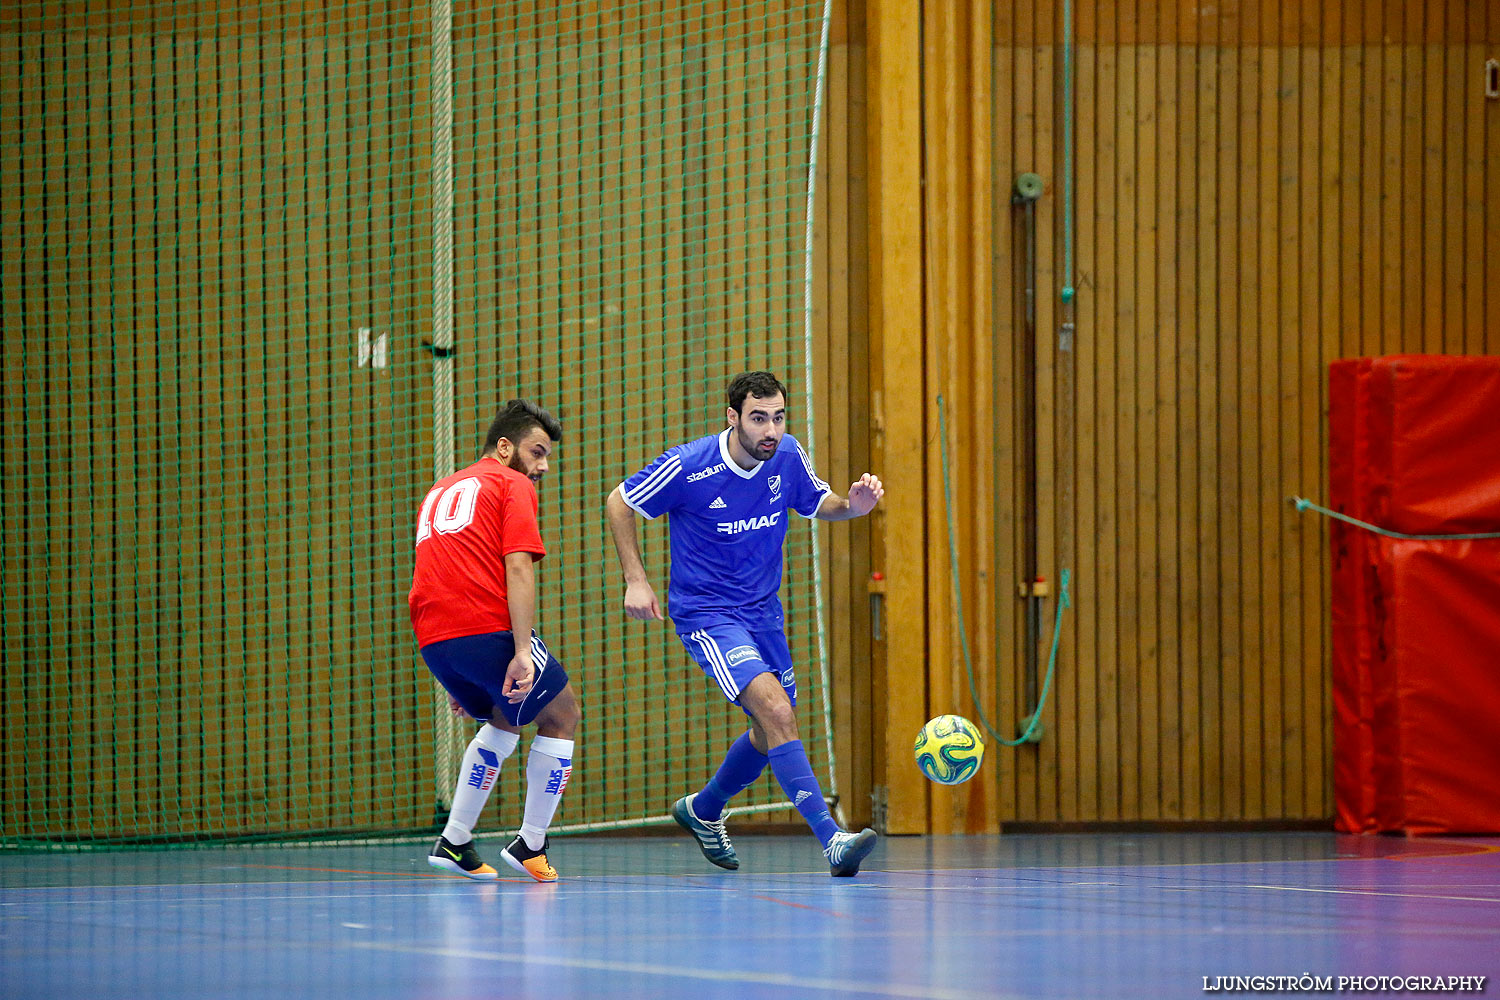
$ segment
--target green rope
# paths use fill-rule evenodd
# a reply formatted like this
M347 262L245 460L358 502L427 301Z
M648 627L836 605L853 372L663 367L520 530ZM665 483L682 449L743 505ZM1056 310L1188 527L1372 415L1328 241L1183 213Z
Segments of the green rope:
M937 400L940 429L940 442L944 495L948 532L948 542L957 622L971 698L983 728L1001 745L1015 747L1029 742L1040 724L1040 720L1055 670L1057 659L1063 609L1072 605L1069 587L1070 569L1061 569L1059 599L1056 610L1051 647L1046 674L1036 708L1027 721L1025 729L1016 740L1008 740L998 734L985 715L978 696L964 619L949 476L945 413L943 396L939 393Z
M1500 539L1500 533L1442 534L1418 535L1406 534L1382 528L1378 526L1323 507L1303 498L1294 496L1288 499L1299 513L1309 510L1386 537L1408 540L1437 541L1446 540L1473 540Z

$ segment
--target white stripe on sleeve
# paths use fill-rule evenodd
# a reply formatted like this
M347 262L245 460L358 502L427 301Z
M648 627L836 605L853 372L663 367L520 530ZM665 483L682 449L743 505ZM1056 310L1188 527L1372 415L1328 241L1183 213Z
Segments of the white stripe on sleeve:
M642 506L658 493L681 471L681 460L674 454L643 480L627 491L622 487L622 497L630 507L648 518L652 516L642 510Z
M803 465L809 477L819 491L826 492L832 492L829 484L818 476L811 462L809 457L799 442L797 446L799 455Z

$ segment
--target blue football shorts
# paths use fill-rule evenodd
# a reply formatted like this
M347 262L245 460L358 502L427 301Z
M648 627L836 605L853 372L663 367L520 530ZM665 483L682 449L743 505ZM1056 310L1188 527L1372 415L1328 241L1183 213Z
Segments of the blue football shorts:
M719 623L678 632L679 638L700 667L719 688L727 700L738 704L741 693L758 674L769 671L777 676L792 704L796 704L797 687L795 673L789 648L783 630L752 631L736 624Z
M471 717L483 721L489 720L497 707L512 726L526 726L569 682L563 667L534 632L531 636L531 658L535 669L533 684L522 702L509 702L502 693L505 674L515 652L514 636L509 630L453 638L422 646L421 653L433 675Z

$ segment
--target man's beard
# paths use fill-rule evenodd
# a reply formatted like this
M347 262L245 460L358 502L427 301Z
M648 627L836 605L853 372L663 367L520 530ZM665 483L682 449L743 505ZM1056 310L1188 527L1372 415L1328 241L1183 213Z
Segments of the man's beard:
M760 461L767 460L760 458L759 453L760 443L756 441L747 440L746 436L743 431L738 431L739 440L743 449L750 455ZM774 440L766 443L772 447L766 457L767 459L775 454L778 443Z
M508 467L520 473L535 482L535 478L530 476L527 472L522 462L519 452L513 454L507 462Z

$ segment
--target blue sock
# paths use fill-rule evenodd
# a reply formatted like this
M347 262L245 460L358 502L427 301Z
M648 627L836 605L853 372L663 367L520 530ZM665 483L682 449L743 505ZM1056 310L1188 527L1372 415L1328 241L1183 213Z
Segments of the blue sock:
M768 763L768 757L755 749L747 732L741 735L730 747L716 773L693 800L693 811L700 819L714 820L719 819L726 802L760 777Z
M801 740L794 740L769 749L769 763L788 799L802 815L825 848L839 830L827 809L820 786L814 775Z

